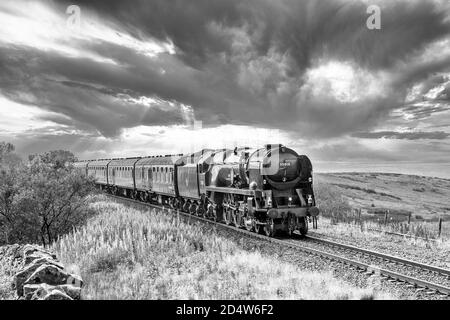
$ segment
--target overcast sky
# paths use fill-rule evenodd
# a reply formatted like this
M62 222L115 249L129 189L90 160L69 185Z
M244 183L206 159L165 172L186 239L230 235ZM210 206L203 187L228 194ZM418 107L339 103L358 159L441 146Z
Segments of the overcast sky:
M278 0L214 0L70 1L32 1L0 0L0 139L14 143L22 155L53 149L69 149L81 158L179 153L206 147L282 143L310 156L315 161L367 162L371 163L413 161L433 163L448 163L450 155L450 1ZM381 7L381 29L367 29L368 6L373 4ZM79 29L73 22L66 10L73 3L81 8Z

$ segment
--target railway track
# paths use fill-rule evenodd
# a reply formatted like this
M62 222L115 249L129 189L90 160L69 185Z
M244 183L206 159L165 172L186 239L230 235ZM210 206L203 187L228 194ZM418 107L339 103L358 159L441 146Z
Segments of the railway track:
M365 274L378 276L382 280L398 283L402 284L417 291L423 291L430 295L438 295L442 297L450 297L450 270L397 257L328 240L317 238L310 236L304 237L302 241L287 239L272 238L232 226L216 222L208 219L177 211L178 214L192 220L200 221L221 228L234 231L246 236L301 251L314 256L325 258L332 261L342 263L353 269ZM127 198L107 194L107 196L124 202L133 203L142 206L165 210L171 210L170 208ZM429 280L438 278L438 282ZM318 246L315 249L312 244Z

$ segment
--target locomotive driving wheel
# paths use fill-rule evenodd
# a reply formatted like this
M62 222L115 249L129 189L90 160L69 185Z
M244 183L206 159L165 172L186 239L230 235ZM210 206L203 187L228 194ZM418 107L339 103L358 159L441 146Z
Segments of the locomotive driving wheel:
M194 203L192 203L189 208L189 214L193 215L197 215L197 205Z
M199 217L204 217L204 210L202 205L200 203L198 206L197 204L196 215Z
M257 222L260 222L257 220L255 220L254 225L254 229L256 233L261 234L263 233L263 226Z
M308 231L308 222L307 217L302 217L304 218L299 218L299 230L301 235L306 235Z
M267 221L265 225L264 226L264 234L269 237L273 237L275 234L275 224L273 219L271 218L267 218Z
M243 217L243 224L246 230L249 231L253 231L254 229L254 224L252 218L248 217Z
M236 215L237 219L237 223L236 227L240 228L244 228L244 218L243 213L238 210L237 209Z
M295 216L291 214L288 219L287 234L290 237L294 236L294 232L296 228L296 218Z
M214 221L217 221L217 209L213 207L215 206L211 204L209 204L207 208L207 213L206 211L207 218L208 218Z
M230 225L232 222L232 214L231 209L229 206L230 203L228 195L226 195L223 201L222 210L223 222L224 220L225 224Z
M237 227L239 227L237 216L237 214L236 210L234 210L230 208L230 212L231 224L232 224Z
M189 213L190 204L189 201L183 200L184 201L182 207L182 211Z
M229 207L228 206L224 206L223 211L223 221L228 225L230 225L232 222L231 215L231 211Z

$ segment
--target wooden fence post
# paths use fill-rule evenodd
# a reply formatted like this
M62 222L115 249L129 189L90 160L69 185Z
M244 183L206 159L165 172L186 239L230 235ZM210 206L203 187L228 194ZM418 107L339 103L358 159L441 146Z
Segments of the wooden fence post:
M389 210L386 210L385 213L384 221L384 225L388 224L387 223L388 215Z
M442 217L439 217L439 222L438 237L442 236L441 235L442 223Z
M412 214L410 211L408 218L408 225L410 225L411 220L411 216Z
M362 209L360 208L359 207L358 214L358 218L360 225L361 223L361 213Z

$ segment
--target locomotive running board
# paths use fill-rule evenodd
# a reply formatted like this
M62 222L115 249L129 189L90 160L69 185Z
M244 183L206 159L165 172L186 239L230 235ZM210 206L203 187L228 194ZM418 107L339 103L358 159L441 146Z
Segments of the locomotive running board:
M254 191L252 190L243 189L233 188L218 187L210 186L206 186L205 189L207 191L224 193L231 194L229 193L236 194L251 196L254 195Z

